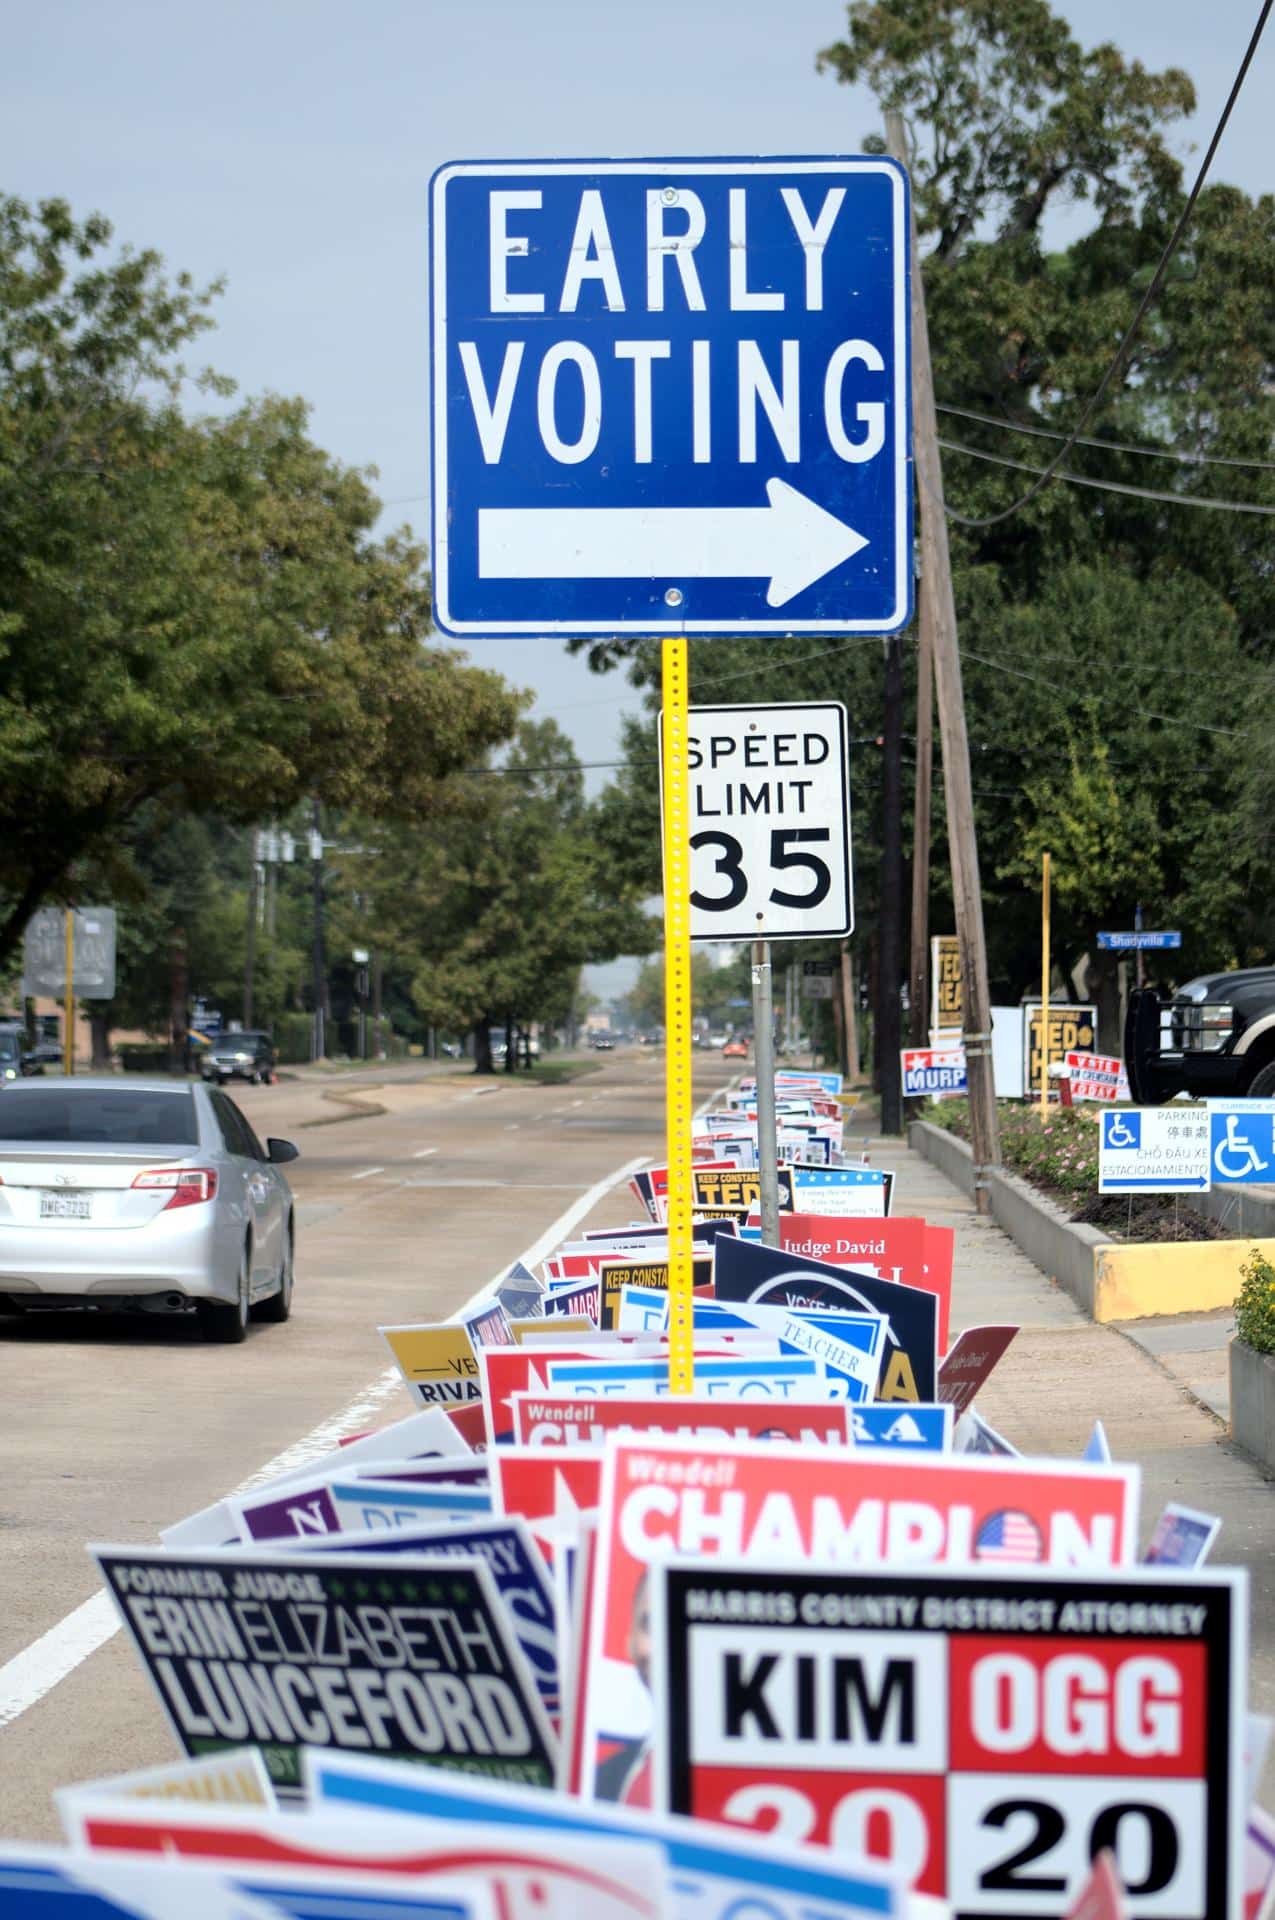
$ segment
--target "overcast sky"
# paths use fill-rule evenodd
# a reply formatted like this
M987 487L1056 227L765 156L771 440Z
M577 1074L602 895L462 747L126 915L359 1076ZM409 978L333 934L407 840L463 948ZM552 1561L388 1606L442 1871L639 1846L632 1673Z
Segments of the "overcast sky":
M473 157L854 152L878 122L871 97L814 73L815 53L841 34L846 8L832 0L394 0L201 0L7 0L0 82L0 187L28 199L64 195L78 212L104 211L122 240L155 248L202 283L224 274L229 286L201 355L249 392L301 393L312 403L314 437L346 462L377 467L387 522L426 530L426 182L443 161ZM1183 65L1195 79L1201 110L1181 142L1207 139L1257 14L1257 1L1067 0L1060 9L1087 43L1109 36L1149 66ZM620 713L636 706L620 675L600 680L555 641L473 642L472 657L537 692L537 714L558 716L586 762L614 758ZM1275 94L1275 32L1251 73L1214 171L1256 193L1270 187L1270 103Z

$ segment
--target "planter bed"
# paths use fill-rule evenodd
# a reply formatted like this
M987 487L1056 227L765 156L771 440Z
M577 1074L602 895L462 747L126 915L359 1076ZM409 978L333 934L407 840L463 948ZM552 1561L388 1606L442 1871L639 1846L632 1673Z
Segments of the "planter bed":
M1077 1185L1084 1176L1082 1164L1070 1152L1057 1158L1068 1187L1055 1188L1063 1202L1007 1167L989 1170L986 1177L992 1215L1034 1264L1058 1283L1097 1322L1212 1310L1232 1304L1240 1288L1240 1269L1256 1244L1269 1257L1275 1257L1275 1241L1218 1237L1218 1223L1198 1215L1199 1237L1182 1237L1183 1224L1191 1225L1191 1209L1180 1208L1175 1219L1172 1202L1144 1201L1134 1204L1134 1226L1145 1225L1157 1235L1139 1240L1076 1218ZM953 1129L918 1120L909 1129L910 1144L939 1167L960 1189L973 1196L972 1151ZM1128 1220L1128 1201L1119 1200L1119 1215ZM1096 1139L1092 1186L1097 1182Z

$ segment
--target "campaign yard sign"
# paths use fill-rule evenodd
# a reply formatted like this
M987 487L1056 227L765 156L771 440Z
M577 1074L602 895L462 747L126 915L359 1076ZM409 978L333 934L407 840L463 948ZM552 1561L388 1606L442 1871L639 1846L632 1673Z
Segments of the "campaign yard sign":
M381 1751L417 1761L548 1786L554 1779L555 1744L538 1693L488 1568L481 1560L395 1559L354 1552L329 1558L264 1549L225 1550L200 1558L154 1549L103 1546L93 1549L102 1575L177 1738L191 1757L233 1746L256 1745L281 1797L300 1793L300 1750L303 1744Z
M1123 1064L1119 1057L1088 1051L1071 1050L1066 1053L1065 1062L1070 1078L1070 1089L1073 1101L1127 1101L1131 1095Z
M550 1566L564 1542L575 1545L579 1516L597 1509L601 1481L602 1449L590 1447L553 1448L502 1446L493 1450L493 1496L498 1513L523 1516Z
M526 1521L518 1516L503 1516L441 1526L408 1522L390 1531L351 1531L328 1537L308 1537L302 1544L310 1552L411 1554L484 1561L507 1610L548 1714L556 1716L561 1702L554 1620L554 1603L544 1559L534 1544Z
M422 1406L442 1407L446 1411L481 1399L477 1362L467 1327L450 1323L433 1325L383 1326L377 1329L386 1342L409 1390Z
M672 1433L689 1438L708 1435L724 1438L785 1439L799 1444L845 1446L851 1443L851 1413L846 1401L780 1404L750 1400L725 1401L706 1394L629 1398L527 1393L512 1397L516 1445L553 1448L602 1445L608 1433Z
M1097 1010L1095 1006L1062 1004L1049 1007L1048 1056L1051 1063L1061 1064L1069 1052L1092 1052L1097 1038ZM1037 1004L1023 1007L1024 1087L1029 1097L1039 1092L1044 1061L1045 1029L1041 1005ZM1058 1099L1057 1082L1049 1082L1049 1098Z
M424 1889L473 1881L491 1894L498 1920L575 1920L586 1910L590 1920L664 1920L666 1869L662 1848L638 1838L514 1834L475 1824L454 1823L446 1834L438 1826L416 1833L402 1823L371 1819L362 1807L324 1808L321 1819L291 1813L248 1816L240 1812L155 1808L133 1813L99 1794L86 1796L76 1809L72 1840L101 1854L149 1855L223 1864L270 1862L271 1867L366 1875L375 1913L375 1889L390 1893L386 1877ZM233 1909L235 1920L266 1920L255 1908ZM327 1910L316 1900L312 1920ZM199 1912L178 1904L172 1914Z
M646 1646L650 1566L677 1555L778 1560L850 1567L914 1568L950 1560L996 1566L1051 1565L1096 1572L1131 1563L1136 1550L1138 1468L944 1457L916 1459L885 1450L812 1450L783 1443L729 1442L650 1436L643 1440L608 1438L604 1452L584 1698L576 1708L583 1716L582 1791L604 1799L640 1794L650 1706L633 1678Z
M887 1171L866 1167L827 1168L798 1166L793 1168L794 1211L829 1216L860 1216L889 1213L893 1175Z
M456 1875L425 1887L407 1886L379 1895L369 1889L364 1873L276 1868L256 1861L238 1866L212 1866L164 1858L119 1859L93 1853L20 1844L0 1847L0 1909L6 1920L159 1920L175 1914L275 1920L307 1920L321 1912L324 1920L496 1920L496 1911L482 1883Z
M721 1243L716 1260L715 1290L718 1301L741 1301L808 1309L835 1309L886 1316L890 1324L881 1358L877 1397L886 1400L933 1402L937 1397L938 1297L932 1292L878 1278L870 1274L739 1240Z
M488 1830L514 1829L516 1835L563 1840L569 1848L576 1837L593 1836L654 1841L665 1855L670 1887L669 1920L894 1920L906 1911L902 1883L877 1862L840 1859L830 1853L786 1844L778 1835L752 1835L674 1816L655 1815L451 1775L405 1768L372 1758L354 1759L314 1750L306 1755L308 1796L321 1819L355 1810L398 1819L414 1833L436 1824L448 1832L469 1821Z
M968 1093L967 1065L965 1052L962 1048L902 1048L900 1055L903 1098L929 1098L944 1095L959 1095Z
M617 1327L622 1288L627 1284L667 1292L669 1285L669 1263L667 1258L659 1260L610 1259L602 1258L599 1267L601 1293L600 1324L605 1331ZM692 1257L692 1287L697 1290L711 1290L713 1270L712 1252Z
M939 1400L952 1406L957 1413L965 1412L1019 1331L1019 1327L1007 1325L988 1325L962 1330L944 1358L939 1369Z
M955 1241L954 1228L931 1225L919 1216L894 1216L887 1219L824 1219L818 1213L795 1213L780 1218L780 1247L804 1257L854 1269L934 1293L939 1301L938 1334L940 1352L947 1349Z
M1132 1920L1239 1920L1243 1822L1242 1749L1248 1576L1240 1570L1187 1576L1128 1570L1103 1576L1014 1571L855 1572L752 1566L737 1558L728 1565L674 1562L652 1571L656 1714L653 1776L656 1805L856 1851L888 1834L889 1860L920 1892L948 1899L961 1920L1064 1913L1085 1884L1095 1855L1114 1852Z

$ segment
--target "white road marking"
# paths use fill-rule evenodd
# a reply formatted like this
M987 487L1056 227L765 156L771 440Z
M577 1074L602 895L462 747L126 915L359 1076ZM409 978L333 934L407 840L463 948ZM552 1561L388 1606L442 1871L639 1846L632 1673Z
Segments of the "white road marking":
M109 1594L101 1591L79 1606L0 1668L0 1730L39 1702L120 1630L121 1623ZM329 1451L348 1434L361 1431L402 1383L397 1366L388 1368L344 1407L234 1488L232 1497L241 1496ZM632 1160L585 1191L517 1258L530 1268L539 1263L602 1198L646 1164L646 1155ZM454 1321L488 1299L503 1277L503 1269L450 1317Z
M516 1123L507 1123L504 1130L520 1130L521 1126L521 1123L514 1122Z
M422 1159L436 1154L439 1149L435 1146L430 1146L422 1149L412 1154L412 1159Z
M371 1177L376 1174L386 1171L384 1165L379 1165L367 1168L350 1176L351 1180L358 1181Z

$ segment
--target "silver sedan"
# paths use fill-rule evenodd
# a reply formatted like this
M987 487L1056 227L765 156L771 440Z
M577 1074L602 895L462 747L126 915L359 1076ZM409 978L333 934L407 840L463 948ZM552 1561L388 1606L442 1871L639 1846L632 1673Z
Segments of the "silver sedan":
M293 1195L279 1166L298 1157L292 1143L270 1138L263 1147L242 1112L224 1092L195 1083L106 1077L15 1081L0 1090L0 1307L126 1307L155 1312L196 1312L207 1339L241 1342L251 1313L264 1320L285 1321L291 1309L295 1244Z

